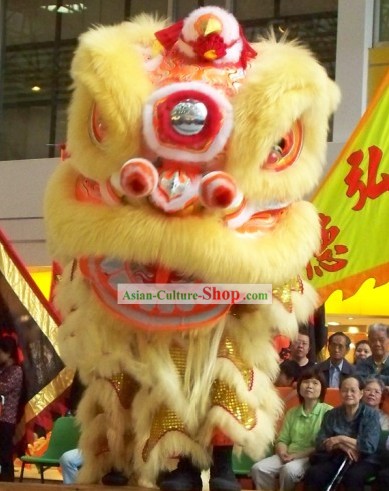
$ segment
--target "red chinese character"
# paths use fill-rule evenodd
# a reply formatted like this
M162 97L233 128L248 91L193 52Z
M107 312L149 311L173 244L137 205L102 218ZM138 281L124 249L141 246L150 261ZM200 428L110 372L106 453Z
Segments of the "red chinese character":
M352 167L344 180L348 187L346 194L348 197L352 197L359 191L359 198L357 204L351 209L358 211L362 209L366 202L367 198L375 199L385 192L389 190L389 174L385 173L380 174L382 179L377 183L377 176L378 170L382 157L382 150L376 146L371 146L368 148L369 156L367 179L367 184L361 179L364 174L364 170L361 169L360 166L364 158L364 154L362 150L358 150L352 153L347 160L347 163Z
M338 255L344 254L348 252L348 247L341 244L335 244L332 248L328 247L334 242L340 231L339 227L332 225L327 228L331 220L331 217L320 213L319 215L321 220L322 230L322 245L321 252L314 255L318 264L313 266L309 262L306 269L308 279L311 280L315 274L320 277L323 276L323 270L330 272L335 272L341 270L347 265L348 261L343 258L335 257Z

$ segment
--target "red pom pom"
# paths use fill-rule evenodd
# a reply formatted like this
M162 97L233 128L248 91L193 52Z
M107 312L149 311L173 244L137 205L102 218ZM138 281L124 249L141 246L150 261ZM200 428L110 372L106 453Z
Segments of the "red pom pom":
M148 188L148 184L146 179L144 175L139 172L135 172L130 175L124 180L122 181L122 185L123 189L128 193L125 194L136 195L143 195Z
M135 197L140 198L150 195L157 185L158 179L158 173L152 164L145 159L135 159L130 160L124 164L120 172L120 186L125 195L129 197Z
M217 33L212 33L206 36L199 36L196 42L192 45L195 52L198 56L205 59L210 61L221 58L226 55L227 46L222 37Z
M214 192L213 198L214 206L225 208L229 206L232 202L235 196L235 194L233 190L229 187L219 186Z
M200 199L204 206L211 208L228 208L237 196L237 188L233 178L229 175L221 171L213 171L203 177L200 186L199 193Z

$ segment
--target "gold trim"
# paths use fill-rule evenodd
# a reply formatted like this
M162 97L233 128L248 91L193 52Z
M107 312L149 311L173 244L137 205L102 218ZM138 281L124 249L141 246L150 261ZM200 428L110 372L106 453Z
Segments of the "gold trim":
M50 341L58 356L60 356L57 341L57 334L58 326L47 310L37 298L37 296L5 249L4 245L0 242L0 271L19 299L45 335ZM25 408L25 417L26 423L35 417L64 392L71 385L74 375L74 371L65 366L57 375L54 379L29 400Z
M30 399L25 408L25 419L27 423L35 417L57 398L71 385L74 375L74 371L67 367L65 367L57 376L38 393Z
M10 258L3 245L4 244L0 244L0 270L11 287L23 305L28 311L43 332L50 341L58 355L59 355L56 332L58 328L56 323L45 308L44 308L39 300L37 303L37 297L15 264Z

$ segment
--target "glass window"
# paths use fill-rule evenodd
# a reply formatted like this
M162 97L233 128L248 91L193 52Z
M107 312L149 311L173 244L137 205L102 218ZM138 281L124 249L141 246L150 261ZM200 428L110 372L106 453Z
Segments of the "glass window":
M240 0L235 2L235 7L234 9L236 17L241 21L251 19L261 19L270 18L276 15L276 6L274 0L263 0L259 2L255 0Z
M0 0L0 21L2 18L0 46L1 89L0 94L0 161L59 156L58 146L66 140L66 109L69 103L71 82L69 74L70 64L80 34L97 24L114 24L142 12L153 13L163 17L171 13L175 19L181 19L198 6L209 5L230 6L241 23L249 40L253 41L265 34L271 25L279 35L288 28L291 38L299 38L309 46L328 70L330 76L334 77L335 65L337 19L337 0L155 0L148 2L144 0L85 0L73 3L61 2L65 7L57 8L58 0ZM388 0L381 0L381 38L388 38Z
M244 27L247 38L251 41L255 41L258 37L268 35L269 29L274 29L277 38L288 32L288 39L298 39L307 45L317 57L320 62L325 66L330 77L335 79L336 38L337 34L337 14L338 0L277 0L256 2L255 0L239 0L235 5L235 12L238 19Z
M148 13L155 14L160 17L166 17L168 13L167 11L168 7L168 0L153 0L149 2L142 0L131 0L126 2L127 6L126 16L133 16L142 13Z
M5 46L2 53L2 87L0 103L0 160L10 160L51 157L59 155L57 146L66 140L66 109L70 96L70 82L69 72L71 60L80 34L96 24L110 24L122 21L125 16L125 0L87 0L70 4L57 10L57 0L8 0L5 4Z
M379 41L382 42L389 42L389 0L381 0L380 5L380 16L379 37Z

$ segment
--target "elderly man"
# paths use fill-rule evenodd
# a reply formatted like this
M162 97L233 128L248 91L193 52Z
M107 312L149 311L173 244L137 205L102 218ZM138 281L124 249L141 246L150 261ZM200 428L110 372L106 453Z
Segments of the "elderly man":
M374 376L382 380L388 389L389 383L389 325L377 323L369 326L368 331L368 339L373 354L365 360L360 362L356 367L356 372L361 378L365 379L370 376Z
M351 340L347 335L340 331L331 335L328 340L328 344L329 358L321 363L317 365L317 369L323 373L328 387L333 388L339 388L341 382L343 377L354 374L354 368L345 358L350 348Z

